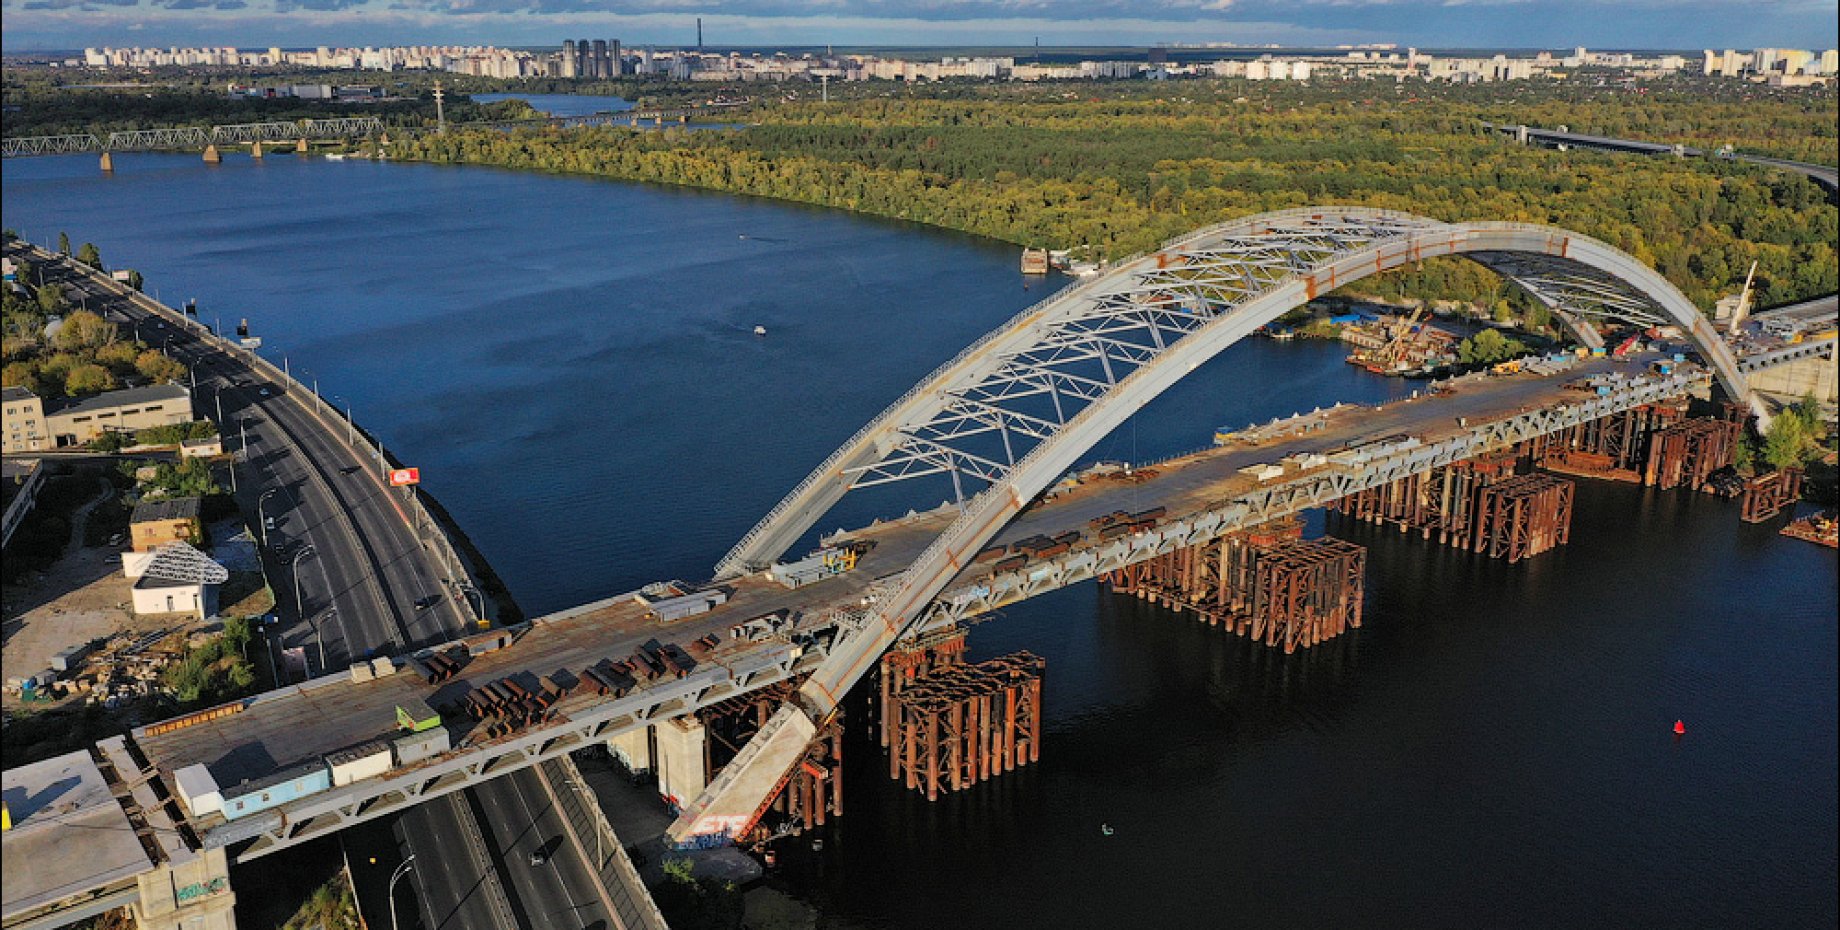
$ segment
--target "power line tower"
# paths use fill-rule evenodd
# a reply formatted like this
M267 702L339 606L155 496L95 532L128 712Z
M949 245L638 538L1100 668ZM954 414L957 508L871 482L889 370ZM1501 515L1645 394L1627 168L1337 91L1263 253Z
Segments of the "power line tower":
M444 92L438 79L435 83L432 95L437 107L437 113L438 133L445 135L446 127L444 115Z

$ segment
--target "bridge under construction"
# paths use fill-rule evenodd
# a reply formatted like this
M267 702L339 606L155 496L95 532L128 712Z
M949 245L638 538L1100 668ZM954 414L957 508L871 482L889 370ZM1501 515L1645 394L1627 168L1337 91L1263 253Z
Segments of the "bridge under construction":
M1740 354L1666 281L1621 251L1561 229L1502 223L1450 224L1376 209L1314 208L1251 217L1197 232L1027 309L930 375L821 464L724 557L707 583L660 583L441 647L398 656L176 720L146 726L101 748L108 770L144 817L162 817L195 857L246 861L593 744L622 747L647 730L683 812L671 833L681 844L721 843L747 835L776 800L807 817L823 817L826 754L842 697L889 656L936 655L970 618L1095 577L1142 595L1213 612L1218 622L1286 649L1305 648L1359 624L1356 554L1294 545L1270 528L1307 509L1336 506L1366 519L1395 520L1513 562L1565 541L1570 488L1562 479L1520 480L1514 471L1559 447L1654 471L1674 485L1701 485L1736 426L1679 427L1683 398L1717 390L1733 402L1726 425L1764 412L1746 378L1771 366L1833 355L1833 338L1756 344ZM1465 256L1503 273L1547 305L1587 350L1561 364L1467 376L1390 405L1307 411L1193 455L1143 468L1074 474L1078 458L1164 388L1286 311L1365 276L1439 255ZM884 741L900 750L890 770L931 797L1035 758L1040 667L1019 656L1007 664L951 671L953 684L884 694ZM783 560L840 498L858 489L924 479L950 487L946 505L819 539L814 557ZM744 743L714 772L702 720L765 694ZM1647 346L1615 357L1591 350L1612 326L1654 332ZM1629 416L1642 416L1640 461L1602 438ZM1275 537L1241 560L1224 548L1261 533Z

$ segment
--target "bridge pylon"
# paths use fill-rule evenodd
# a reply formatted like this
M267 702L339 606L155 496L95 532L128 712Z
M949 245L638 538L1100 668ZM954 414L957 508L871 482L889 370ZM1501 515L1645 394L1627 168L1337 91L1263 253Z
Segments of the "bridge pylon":
M220 164L222 160L221 155L214 144L207 144L203 152L203 161L207 164Z
M297 140L295 147L295 152L298 154L306 154L308 151L308 144L306 139L303 137Z
M111 152L105 150L101 154L99 161L101 171L105 173L112 173L114 169Z
M251 155L252 159L262 159L264 155L262 144L259 140L251 143Z

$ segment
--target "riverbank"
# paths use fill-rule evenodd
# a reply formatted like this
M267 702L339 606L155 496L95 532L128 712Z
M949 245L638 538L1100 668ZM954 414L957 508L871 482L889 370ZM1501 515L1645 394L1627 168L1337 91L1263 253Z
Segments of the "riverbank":
M1084 248L1111 259L1147 251L1181 233L1238 216L1301 205L1342 203L1391 208L1447 220L1506 219L1554 224L1601 238L1647 260L1703 307L1739 287L1750 259L1761 262L1759 303L1771 305L1835 290L1834 247L1840 216L1811 182L1782 170L1712 159L1676 160L1559 152L1514 145L1478 128L1477 101L1429 98L1412 107L1347 108L1349 90L1259 90L1269 110L1236 99L1028 101L929 98L930 89L896 100L776 104L757 113L758 124L744 130L636 133L617 129L427 135L391 143L391 159L490 166L687 186L829 207L967 232L1021 246ZM1368 291L1404 297L1493 302L1520 297L1473 263L1435 260L1370 281ZM1655 103L1690 125L1696 117L1690 100ZM1784 105L1781 119L1807 121L1808 113Z

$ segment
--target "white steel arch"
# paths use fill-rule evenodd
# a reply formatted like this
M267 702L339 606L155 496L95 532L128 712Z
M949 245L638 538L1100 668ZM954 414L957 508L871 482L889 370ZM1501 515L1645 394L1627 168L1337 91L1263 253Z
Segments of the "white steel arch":
M717 574L733 577L778 556L851 488L941 473L983 480L988 486L961 504L959 515L903 573L877 582L839 624L839 633L825 659L668 830L676 841L743 830L842 698L883 652L923 617L930 603L992 538L1095 443L1188 373L1269 321L1323 293L1391 268L1437 256L1465 255L1511 277L1557 312L1582 340L1597 342L1594 320L1679 325L1733 398L1752 399L1732 352L1685 296L1642 262L1602 242L1554 227L1507 223L1446 224L1406 213L1326 206L1259 215L1202 230L1032 307L975 343L883 412L794 489L723 559Z
M1106 403L1133 410L1155 396L1117 390L1135 370L1179 357L1196 365L1259 326L1319 295L1384 270L1439 255L1462 255L1500 272L1543 302L1584 345L1602 345L1595 325L1601 321L1680 326L1734 398L1750 399L1735 358L1704 317L1679 290L1639 260L1600 241L1554 227L1501 223L1448 224L1404 213L1360 208L1304 208L1244 218L1201 230L1028 308L942 366L854 435L778 503L715 567L718 579L764 568L801 537L850 490L937 474L950 475L962 501L966 478L988 486L1006 482L1023 456L1040 442L1092 446L1105 432L1068 431L1073 416L1090 404ZM1199 337L1208 332L1232 333L1229 341ZM1216 346L1198 357L1195 345Z

